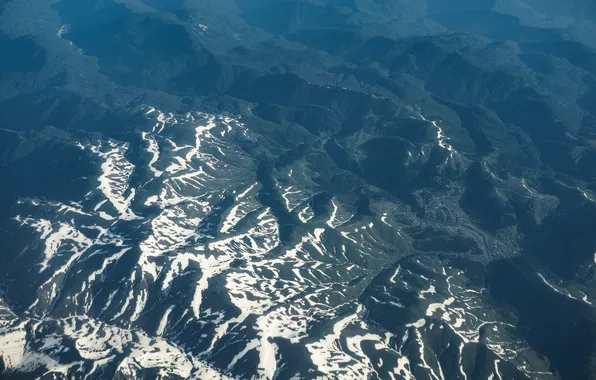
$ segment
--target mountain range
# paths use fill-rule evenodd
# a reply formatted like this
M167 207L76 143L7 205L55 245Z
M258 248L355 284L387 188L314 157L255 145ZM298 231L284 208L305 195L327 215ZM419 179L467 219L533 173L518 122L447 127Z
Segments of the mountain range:
M181 379L564 379L595 379L596 375L596 45L596 3L586 0L557 1L545 0L393 0L3 0L0 9L0 247L0 377L10 379Z

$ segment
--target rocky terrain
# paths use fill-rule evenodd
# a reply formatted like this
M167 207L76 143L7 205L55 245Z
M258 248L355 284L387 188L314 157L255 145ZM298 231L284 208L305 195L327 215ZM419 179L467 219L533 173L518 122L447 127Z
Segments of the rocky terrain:
M10 379L194 378L199 379L595 379L596 367L596 56L596 5L588 1L482 0L426 1L336 0L52 0L4 0L0 8L0 256L0 377Z

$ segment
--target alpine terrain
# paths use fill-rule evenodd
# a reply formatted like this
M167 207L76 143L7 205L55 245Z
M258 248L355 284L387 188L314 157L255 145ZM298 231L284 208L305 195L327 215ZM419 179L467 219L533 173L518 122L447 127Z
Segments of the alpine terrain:
M596 379L596 13L596 3L587 0L0 0L0 379L416 379L423 380Z

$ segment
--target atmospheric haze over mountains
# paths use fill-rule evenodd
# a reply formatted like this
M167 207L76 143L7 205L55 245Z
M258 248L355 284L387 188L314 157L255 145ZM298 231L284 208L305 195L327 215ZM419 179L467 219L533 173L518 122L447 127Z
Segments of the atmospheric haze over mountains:
M596 379L596 2L583 0L0 0L0 379L409 379L428 380Z

